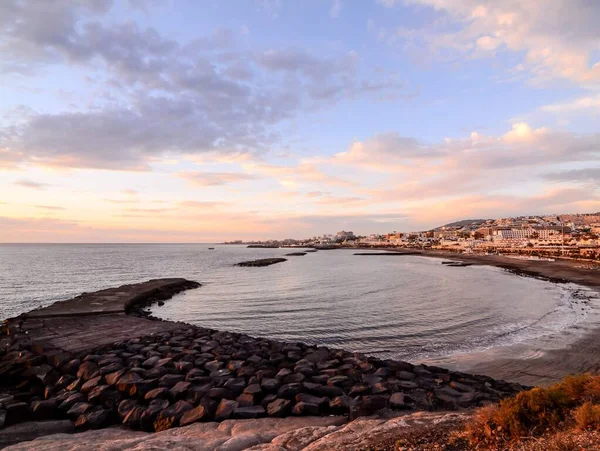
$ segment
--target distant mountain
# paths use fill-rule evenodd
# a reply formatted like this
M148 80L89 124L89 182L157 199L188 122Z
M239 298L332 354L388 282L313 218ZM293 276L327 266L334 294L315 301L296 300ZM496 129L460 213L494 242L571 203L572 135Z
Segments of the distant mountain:
M440 229L444 227L462 227L469 226L473 224L480 223L487 221L487 219L465 219L467 220L463 220L450 223L437 228L438 229Z

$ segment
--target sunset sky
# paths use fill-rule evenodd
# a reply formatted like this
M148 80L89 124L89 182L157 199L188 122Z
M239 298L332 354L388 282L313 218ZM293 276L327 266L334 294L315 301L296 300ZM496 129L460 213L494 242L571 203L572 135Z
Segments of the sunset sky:
M229 0L29 1L1 0L0 5L0 242L206 242L237 239L300 238L347 229L362 234L422 230L460 219L532 214L600 212L600 1L590 0Z

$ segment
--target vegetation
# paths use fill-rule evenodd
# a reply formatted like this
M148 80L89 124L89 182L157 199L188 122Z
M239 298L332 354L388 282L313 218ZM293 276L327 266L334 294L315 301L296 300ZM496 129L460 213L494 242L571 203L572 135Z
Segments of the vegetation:
M467 425L466 436L471 446L481 449L512 449L511 446L523 440L550 434L563 434L573 431L600 431L600 376L581 375L567 377L563 381L546 388L535 388L528 391L519 393L516 397L503 400L500 405L481 408Z

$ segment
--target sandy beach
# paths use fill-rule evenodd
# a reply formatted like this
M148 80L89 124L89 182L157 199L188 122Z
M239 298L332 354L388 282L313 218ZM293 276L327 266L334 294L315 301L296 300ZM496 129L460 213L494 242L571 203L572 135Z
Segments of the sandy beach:
M530 385L545 385L556 381L567 375L589 372L596 373L600 370L600 328L591 327L595 322L591 321L586 325L582 325L579 331L582 335L563 348L542 350L533 345L525 343L491 349L483 352L470 353L459 357L460 363L456 365L448 365L444 358L434 359L429 363L456 367L462 371L488 375L495 378L504 379ZM523 260L504 256L488 255L471 255L431 250L422 252L423 256L433 257L466 262L475 265L488 265L502 268L520 275L542 278L557 283L574 283L591 289L600 294L600 265L592 270L592 264L570 260L546 261ZM452 359L457 360L456 354Z

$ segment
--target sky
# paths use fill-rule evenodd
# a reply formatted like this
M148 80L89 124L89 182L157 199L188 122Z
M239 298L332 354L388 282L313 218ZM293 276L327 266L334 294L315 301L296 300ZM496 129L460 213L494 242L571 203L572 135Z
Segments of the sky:
M0 2L0 242L212 242L237 239L302 238L349 229L359 234L424 230L462 219L600 211L600 2L593 0L138 0L4 0Z

